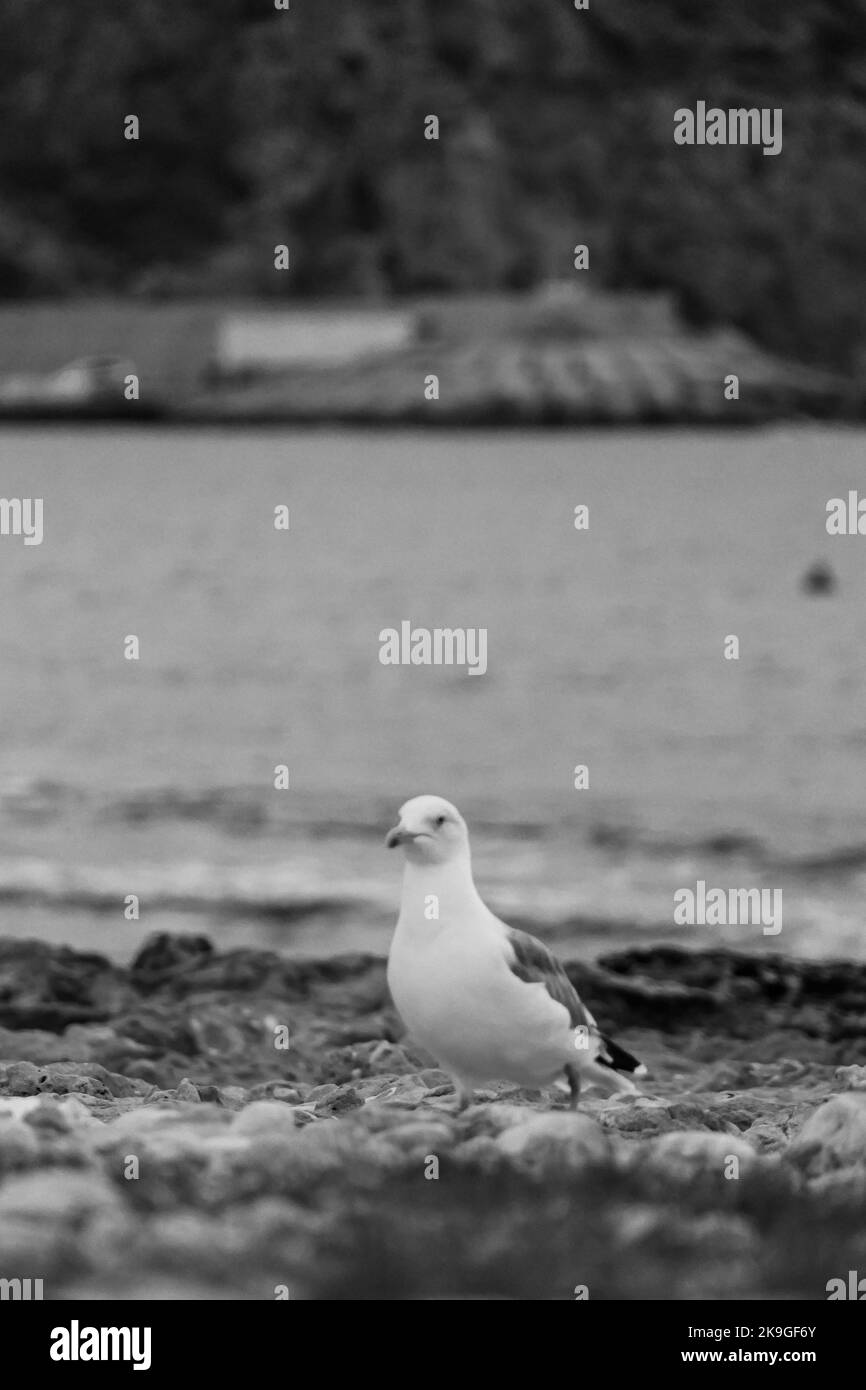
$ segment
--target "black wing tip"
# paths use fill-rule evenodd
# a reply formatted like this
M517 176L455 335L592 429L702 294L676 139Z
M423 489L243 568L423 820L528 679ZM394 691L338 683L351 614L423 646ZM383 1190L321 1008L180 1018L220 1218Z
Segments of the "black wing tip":
M647 1067L625 1049L605 1035L601 1036L607 1056L599 1054L598 1061L616 1071L627 1073L640 1077L647 1075Z

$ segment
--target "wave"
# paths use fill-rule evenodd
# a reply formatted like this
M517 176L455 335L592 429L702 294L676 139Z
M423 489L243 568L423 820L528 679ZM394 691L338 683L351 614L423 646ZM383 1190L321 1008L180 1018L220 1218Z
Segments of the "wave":
M0 864L0 902L119 914L131 895L137 897L142 909L194 913L235 913L247 916L294 918L325 915L342 915L351 910L374 911L392 907L393 894L378 894L367 884L347 882L331 886L314 875L303 875L263 866L225 869L203 864L127 869L76 868L46 861L22 860Z
M296 841L379 844L394 817L396 797L348 792L276 796L259 785L139 788L119 794L42 779L8 780L0 786L0 816L24 848L28 830L36 853L44 850L42 827L93 824L95 840L101 827L130 832L125 859L138 858L134 831L184 822L211 829L224 842L284 837L288 854ZM858 872L866 868L866 842L841 841L844 830L837 826L837 844L825 828L780 823L764 835L734 827L693 829L694 822L661 833L635 823L629 816L594 818L531 801L519 817L504 813L508 801L477 801L467 809L475 844L530 844L563 863L578 850L607 859L692 860L699 867L709 861L742 861L758 872L798 873L807 876ZM293 913L297 902L324 910L335 898L333 886L324 876L311 887L291 869L255 866L230 871L237 882L216 883L228 869L170 865L153 871L125 871L124 879L154 873L156 897L167 904L240 905L255 911ZM79 879L69 867L34 859L0 872L0 901L33 897L80 902L98 909L102 902L116 902L116 883L105 889L103 871L81 869ZM370 889L352 883L349 900L367 900Z
M51 912L121 918L131 894L138 898L141 920L161 914L300 923L350 922L393 926L399 900L399 880L336 878L312 865L300 871L278 866L215 866L203 863L129 869L80 868L36 859L0 861L0 904L42 908ZM546 887L534 876L521 889L508 884L489 894L490 905L514 926L545 935L569 937L577 932L632 933L654 926L636 904L634 913L608 913L595 907L581 910L570 893Z
M31 822L61 821L73 811L89 813L97 820L136 825L185 821L245 832L257 827L296 825L318 836L379 839L393 822L398 798L345 793L320 794L305 792L300 797L276 797L260 785L141 788L120 797L44 779L8 781L0 787L0 812ZM542 813L534 818L510 819L483 815L472 817L475 831L492 831L524 839L543 837L551 822Z

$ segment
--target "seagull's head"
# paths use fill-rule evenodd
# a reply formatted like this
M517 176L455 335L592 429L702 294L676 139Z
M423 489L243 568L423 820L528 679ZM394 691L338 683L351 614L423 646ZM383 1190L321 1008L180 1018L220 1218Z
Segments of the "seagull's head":
M456 807L442 798L432 795L422 795L409 800L400 808L398 824L387 834L385 843L388 848L403 847L410 862L421 864L442 864L463 857L468 857L469 849L468 831L465 822Z

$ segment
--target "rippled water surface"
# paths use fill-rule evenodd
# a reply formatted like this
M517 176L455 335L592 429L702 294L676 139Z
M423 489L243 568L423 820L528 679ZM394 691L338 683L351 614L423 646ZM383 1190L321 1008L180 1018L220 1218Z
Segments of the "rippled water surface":
M399 890L399 864L381 845L397 805L422 790L456 800L471 825L479 886L503 914L591 950L646 936L863 956L866 870L866 537L828 538L826 500L858 486L866 437L861 430L792 426L757 432L312 433L6 429L0 450L2 496L44 498L44 544L0 537L0 894L3 929L129 954L150 929L206 930L218 938L314 952L385 945ZM771 940L756 927L675 928L672 893L701 879L713 886L782 888L785 929ZM380 665L380 630L409 619L417 627L486 627L489 670L476 678L454 669ZM800 585L805 569L823 558L839 578L835 593L814 597ZM124 921L125 894L141 895L141 921ZM290 791L273 790L274 765L290 766ZM290 505L291 531L274 530L274 507ZM589 765L590 790L573 790L574 765ZM590 530L573 529L574 506L590 506ZM139 637L141 660L123 660L126 635ZM727 635L739 637L740 661L722 659Z

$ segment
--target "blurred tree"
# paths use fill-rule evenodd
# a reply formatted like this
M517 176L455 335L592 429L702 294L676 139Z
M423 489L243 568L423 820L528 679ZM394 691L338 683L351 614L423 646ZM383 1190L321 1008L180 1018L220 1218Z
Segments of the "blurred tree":
M683 0L605 0L580 13L566 0L301 0L278 12L268 0L74 0L2 0L0 24L0 294L13 295L104 289L330 295L509 289L572 273L571 249L578 240L591 244L594 281L619 289L670 287L694 321L730 320L778 349L837 364L854 362L866 345L866 168L866 0L727 0L717 7ZM699 100L715 105L783 108L784 149L775 159L753 149L674 146L673 111ZM292 247L292 275L273 275L273 247L283 241ZM123 140L123 119L132 112L141 119L140 141ZM440 141L423 139L425 116L441 120Z

